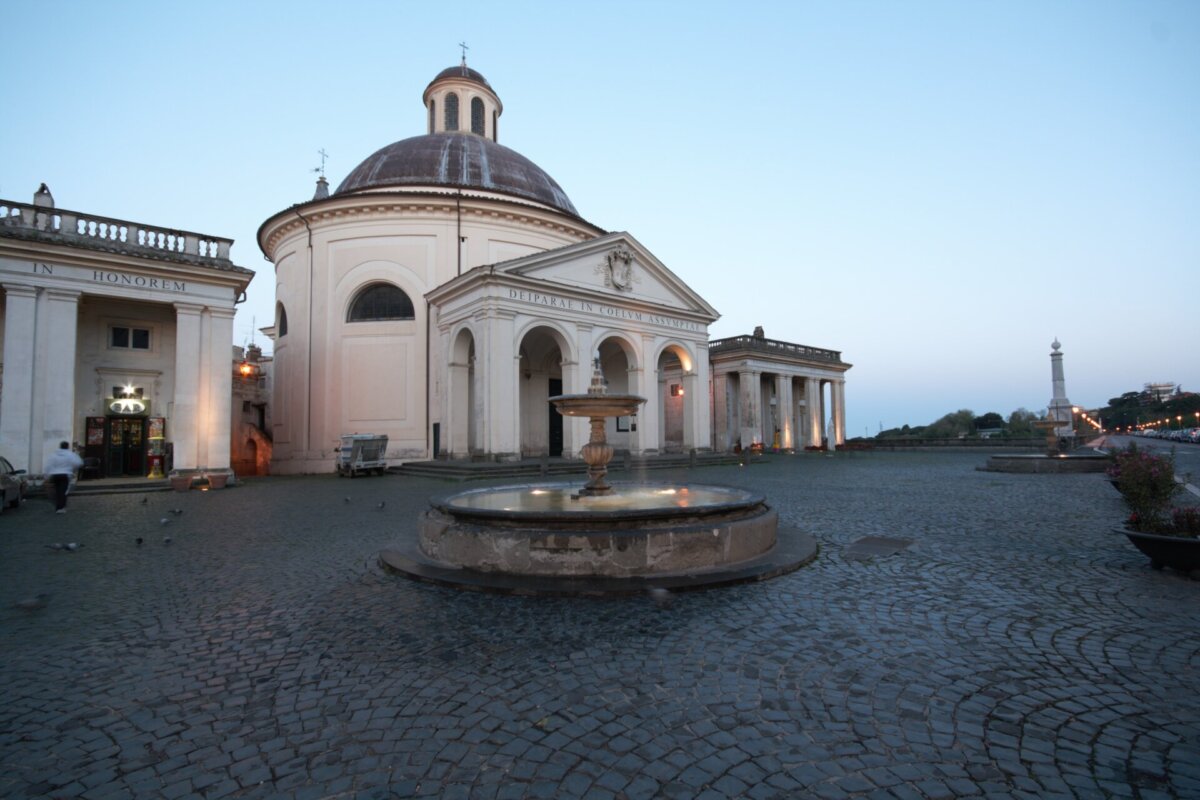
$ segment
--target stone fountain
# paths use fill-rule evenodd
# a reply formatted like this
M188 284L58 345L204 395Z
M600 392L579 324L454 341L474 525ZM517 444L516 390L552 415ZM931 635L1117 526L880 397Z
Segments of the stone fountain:
M817 555L814 538L790 529L779 529L777 513L760 493L731 487L677 483L608 483L606 470L614 451L606 439L606 419L633 414L646 401L637 395L607 394L597 358L588 393L549 398L562 414L589 418L590 438L579 453L588 466L586 483L533 483L468 490L434 500L419 520L415 537L407 537L380 555L384 566L409 577L458 587L528 594L621 594L656 588L695 588L768 578L799 568Z
M607 464L611 461L614 451L606 440L606 418L633 415L646 398L633 395L611 395L607 394L598 359L596 357L590 387L585 395L558 395L548 399L562 415L588 417L590 425L590 439L581 449L581 457L588 466L589 480L575 497L593 497L613 494L613 488L606 482Z
M1044 433L1046 450L1045 454L1001 454L990 456L986 466L978 468L983 471L1021 473L1074 473L1103 472L1110 462L1109 457L1103 454L1068 454L1063 452L1058 431L1063 426L1063 422L1051 417L1043 419L1032 420L1030 424L1036 430Z

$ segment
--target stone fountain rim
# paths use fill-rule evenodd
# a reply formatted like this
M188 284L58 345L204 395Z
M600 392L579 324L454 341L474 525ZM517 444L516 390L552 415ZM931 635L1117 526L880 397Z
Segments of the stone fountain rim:
M666 482L613 482L613 488L619 493L623 487L654 488L675 488L686 487L739 496L727 502L683 507L674 506L649 509L605 509L588 512L560 512L539 510L509 511L494 509L476 509L450 505L450 501L457 497L484 494L498 490L505 491L542 488L561 490L577 490L583 488L584 482L570 481L566 482L536 482L483 487L436 496L429 500L430 507L456 518L478 520L492 520L579 523L598 518L605 521L674 519L690 517L704 517L752 510L766 504L765 496L742 488L709 484Z

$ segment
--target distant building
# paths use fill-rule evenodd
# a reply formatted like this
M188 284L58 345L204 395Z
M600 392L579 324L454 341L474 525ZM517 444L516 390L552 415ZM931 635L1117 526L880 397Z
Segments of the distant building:
M3 337L0 398L0 452L18 468L40 474L45 457L62 441L75 442L94 466L91 475L141 477L173 466L177 472L230 470L231 347L235 308L254 273L229 261L230 240L58 208L45 184L29 204L0 199L0 333Z
M842 361L840 352L765 338L763 327L756 327L753 335L712 340L708 347L713 379L712 397L715 449L726 451L759 446L789 450L845 443L845 412L844 395L845 373L852 365Z
M231 418L231 465L237 476L269 475L272 445L269 433L271 429L270 406L273 358L263 355L260 347L252 343L246 347L234 347Z
M1161 403L1167 400L1178 391L1178 386L1173 383L1168 382L1164 383L1145 383L1142 394L1142 403L1146 405Z

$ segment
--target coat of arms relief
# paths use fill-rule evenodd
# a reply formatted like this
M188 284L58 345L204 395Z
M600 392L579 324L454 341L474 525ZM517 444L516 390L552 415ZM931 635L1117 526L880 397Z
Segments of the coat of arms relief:
M606 286L622 291L632 291L634 282L640 282L640 278L633 273L634 259L632 253L624 248L618 248L606 254L604 263L597 266L595 271L603 276Z

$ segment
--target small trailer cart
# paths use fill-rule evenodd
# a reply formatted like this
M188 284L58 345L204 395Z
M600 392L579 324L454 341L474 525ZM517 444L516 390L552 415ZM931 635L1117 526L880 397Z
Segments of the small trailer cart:
M341 435L341 445L338 450L336 465L338 475L342 477L349 475L352 479L359 474L374 472L381 475L387 467L385 456L388 440L387 435L357 434Z

